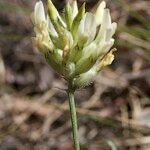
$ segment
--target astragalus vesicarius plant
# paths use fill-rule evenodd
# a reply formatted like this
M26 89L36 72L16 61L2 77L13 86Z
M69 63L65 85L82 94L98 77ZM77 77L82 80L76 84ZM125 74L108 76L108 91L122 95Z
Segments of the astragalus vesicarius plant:
M74 144L76 150L80 149L79 145L79 141L77 129L77 123L75 106L74 97L74 93L77 88L84 87L88 85L93 81L95 76L106 66L112 63L114 57L113 52L115 49L110 50L114 43L114 39L111 37L114 35L117 25L115 22L112 23L110 14L109 9L106 8L106 4L103 0L100 4L95 12L96 13L85 12L85 2L78 10L77 1L73 1L71 4L67 3L65 7L62 15L60 15L51 0L47 0L47 10L48 14L45 15L44 7L42 1L37 2L35 6L34 13L34 29L36 36L32 38L34 43L38 49L45 57L49 65L60 74L62 75L64 79L68 82L68 90L67 90L69 101L70 110L72 125Z

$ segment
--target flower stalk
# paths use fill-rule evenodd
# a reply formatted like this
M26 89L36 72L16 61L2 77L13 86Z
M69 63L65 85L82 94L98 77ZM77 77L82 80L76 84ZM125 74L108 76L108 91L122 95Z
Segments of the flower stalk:
M78 131L78 127L77 118L76 109L74 95L75 90L73 85L73 81L72 79L69 83L67 92L68 94L69 104L70 110L71 122L72 126L72 130L74 145L75 150L80 150L79 138Z

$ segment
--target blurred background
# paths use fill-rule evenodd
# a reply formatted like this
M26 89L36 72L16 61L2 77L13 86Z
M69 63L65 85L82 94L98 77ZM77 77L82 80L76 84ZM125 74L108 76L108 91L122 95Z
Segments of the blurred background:
M150 0L106 0L108 9L110 8L113 21L118 22L118 28L115 37L116 41L114 46L119 50L115 53L115 59L113 64L103 70L96 78L93 84L86 88L76 91L76 101L78 116L80 139L82 150L115 150L115 146L119 150L150 150ZM66 87L66 82L46 64L44 57L34 48L31 42L31 37L34 36L33 27L31 19L35 4L38 0L0 0L0 150L72 150L73 145L71 135L71 126L70 122L67 98L65 91ZM87 0L87 11L94 11L100 1L96 0ZM61 14L66 0L52 0ZM83 2L83 0L78 1L79 7ZM46 0L43 1L46 8Z

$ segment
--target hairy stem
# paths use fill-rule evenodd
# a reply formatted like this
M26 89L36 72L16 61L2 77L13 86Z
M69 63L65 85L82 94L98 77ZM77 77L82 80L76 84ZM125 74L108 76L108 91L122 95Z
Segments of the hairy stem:
M74 94L75 90L73 86L73 82L71 81L70 80L68 87L68 92L67 90L68 94L69 102L70 112L72 127L73 138L74 142L74 146L75 150L80 150L79 140L78 131L77 120L76 109L75 105Z

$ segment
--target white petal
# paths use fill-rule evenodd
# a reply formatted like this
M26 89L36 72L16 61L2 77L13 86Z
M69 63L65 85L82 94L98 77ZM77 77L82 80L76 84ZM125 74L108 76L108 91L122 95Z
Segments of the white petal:
M112 23L111 27L112 29L111 34L111 38L113 36L117 28L117 23L115 21L114 23Z
M103 18L100 30L100 35L103 35L106 30L106 29L111 28L111 19L109 9L105 9L104 12Z
M114 21L114 23L112 23L110 28L106 29L106 39L104 40L109 41L111 39L114 34L117 27L117 25Z
M84 27L85 18L84 16L80 23L78 29L78 34L79 38L81 34L82 35L84 33L84 29L85 25Z
M109 9L105 9L104 12L102 23L103 26L105 26L105 28L109 28L111 25L111 18Z
M85 16L85 30L88 30L89 32L89 28L90 30L92 26L95 22L95 19L93 15L94 14L88 13L86 13Z
M84 34L84 28L85 28L84 24L85 20L85 15L80 22L78 29L78 45L81 45L85 43L85 39L88 39L84 37L88 37L86 36L88 35Z
M50 33L51 34L56 37L58 37L58 35L51 21L47 15L48 28Z
M112 39L108 42L106 42L102 50L102 53L107 53L113 45L114 43L114 39Z
M94 54L92 55L97 55L96 50L97 46L95 42L93 42L87 46L83 48L82 56L81 60L83 58L87 58L91 55Z
M94 37L95 39L96 31L96 27L95 16L94 18L93 14L89 13L86 13L85 24L85 29L84 27L85 32L84 30L85 34L87 31L88 35L88 39L87 44L88 44L93 41Z
M91 42L92 42L95 37L96 33L96 27L95 16L94 18L93 14L89 13L86 13L80 23L78 29L78 41L80 46L80 42L82 45L83 40L84 41L83 45L85 43L87 45Z
M42 1L40 1L35 4L34 13L34 18L35 24L39 24L43 21L45 21L45 16L44 7Z
M111 19L109 9L105 9L104 12L102 23L98 34L96 38L96 41L99 42L103 39L104 39L104 36L106 39L107 35L107 30L111 29Z
M102 22L104 11L104 7L105 9L106 5L105 1L102 1L98 7L95 13L95 17L97 25L97 26L101 24Z
M77 2L78 1L74 0L72 6L73 17L72 15L73 18L73 20L78 13L78 7Z
M58 12L57 15L57 16L64 28L65 27L66 29L67 26L65 22L63 20L59 14Z
M114 39L111 39L107 42L102 42L104 43L100 42L98 46L97 53L98 57L102 56L103 55L108 52L111 47L112 47L114 43Z

